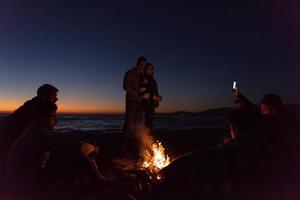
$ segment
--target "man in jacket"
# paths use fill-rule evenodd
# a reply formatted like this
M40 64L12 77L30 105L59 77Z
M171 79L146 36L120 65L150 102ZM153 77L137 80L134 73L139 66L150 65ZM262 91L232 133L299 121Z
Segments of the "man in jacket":
M143 98L140 93L140 81L143 75L143 71L147 61L145 57L139 57L137 61L136 66L126 72L123 82L123 88L126 92L126 110L124 127L122 137L122 145L121 154L125 154L129 152L129 148L135 148L137 144L136 138L134 135L136 131L138 126L141 125L142 120L143 116L141 105Z
M57 94L59 90L55 87L49 84L44 84L38 88L37 92L37 96L27 101L21 106L11 114L5 117L0 120L0 178L4 173L5 163L7 158L7 154L11 146L14 142L25 130L31 122L36 115L39 110L41 106L44 102L50 102L54 103L58 100L57 98Z
M28 195L41 194L46 192L50 192L51 188L57 181L60 177L58 172L49 167L49 161L53 161L53 157L58 156L65 156L64 161L65 160L71 157L85 157L97 150L94 145L78 140L64 140L54 135L52 130L56 124L56 112L57 106L50 102L45 102L37 112L34 119L26 130L15 142L9 150L7 162L7 179L11 190L20 195ZM60 166L59 169L63 170L65 166ZM65 174L72 169L63 171ZM58 166L61 163L57 163Z

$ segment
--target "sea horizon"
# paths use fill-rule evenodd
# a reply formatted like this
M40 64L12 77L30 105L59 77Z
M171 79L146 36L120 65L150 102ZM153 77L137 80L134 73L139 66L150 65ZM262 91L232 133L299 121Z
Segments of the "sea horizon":
M169 130L187 130L197 128L226 128L228 124L229 115L235 109L230 107L224 107L222 108L217 108L204 110L200 112L193 112L181 111L166 113L159 112L155 113L154 126L154 131ZM58 112L58 122L55 128L58 132L66 133L75 131L84 133L91 132L109 132L120 131L122 130L125 118L125 113L72 113ZM286 110L296 115L299 121L300 105L289 105ZM0 119L7 115L12 112L0 112Z
M57 114L60 115L125 115L125 111L119 112L72 112L58 111ZM234 108L229 106L226 106L222 107L218 107L206 108L198 111L194 111L182 110L180 109L175 111L163 112L155 112L155 114L171 114L184 113L188 113L193 114L200 113L204 111L214 110L223 109L230 109ZM8 111L0 111L0 114L10 114L14 112L16 110L12 110Z
M75 132L89 133L92 132L116 132L122 131L125 119L125 114L88 114L86 113L82 114L58 113L58 122L56 126L55 125L55 130L62 133ZM199 115L191 113L180 111L182 112L168 113L156 113L154 121L154 131L171 130L185 130L197 128L224 128L227 124L226 122L229 115ZM8 114L0 114L0 119Z

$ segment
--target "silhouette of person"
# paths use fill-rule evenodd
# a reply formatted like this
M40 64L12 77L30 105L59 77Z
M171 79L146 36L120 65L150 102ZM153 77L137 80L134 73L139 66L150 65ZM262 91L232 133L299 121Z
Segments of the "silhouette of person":
M0 176L3 175L5 162L6 162L7 152L8 154L9 149L14 142L25 130L36 115L40 108L42 103L46 102L50 102L54 103L58 100L57 98L57 94L59 90L55 87L49 84L44 84L38 88L37 92L37 96L27 101L21 106L11 114L7 116L2 118L0 122L0 169Z
M260 107L258 119L256 122L256 126L259 131L261 132L265 132L265 134L272 132L272 138L275 136L274 133L277 132L279 127L283 127L287 125L288 121L288 120L284 107L283 103L279 95L273 93L269 93L264 96L260 102L259 107ZM241 94L239 89L237 89L235 94L233 95L237 96L237 100L243 102L244 106L243 107L248 109L248 112L258 112L256 106L243 95Z
M43 102L40 109L37 112L34 119L26 130L15 142L12 146L9 152L7 162L7 179L10 189L18 195L29 195L40 194L50 192L51 186L55 185L61 174L49 167L48 163L57 155L63 155L65 160L71 157L85 157L96 151L96 147L92 144L77 140L66 140L59 138L53 134L53 129L57 122L56 115L57 106L53 103L49 102ZM71 169L63 171L64 174L68 173ZM59 169L63 170L66 166L60 166ZM73 167L78 166L73 164Z
M300 177L297 172L295 173L299 168L299 164L297 142L295 142L295 124L293 124L293 120L288 114L285 110L283 102L279 95L273 93L269 93L264 96L260 102L259 106L260 110L256 123L256 127L255 140L258 144L263 150L271 162L273 163L272 166L278 173L277 179L286 185L284 189L290 188L288 189L294 188L294 184L290 184L294 181L291 180L295 180ZM256 106L249 101L246 97L241 94L238 89L236 94L237 98L243 100L249 106L254 110L256 110Z
M162 97L160 95L159 96L158 85L156 81L153 76L153 72L154 68L152 64L151 63L147 63L144 69L144 76L142 77L140 89L141 94L143 97L142 103L142 107L144 112L145 122L145 126L151 130L152 130L155 110L159 105L159 102L162 101Z
M140 90L140 81L143 75L143 71L147 61L146 58L141 56L137 59L136 66L126 72L123 82L123 88L126 92L126 98L125 121L122 135L121 154L123 155L127 154L130 149L136 152L138 147L138 143L135 136L137 128L142 124L142 120L143 116L141 105L143 98L140 93L139 88Z

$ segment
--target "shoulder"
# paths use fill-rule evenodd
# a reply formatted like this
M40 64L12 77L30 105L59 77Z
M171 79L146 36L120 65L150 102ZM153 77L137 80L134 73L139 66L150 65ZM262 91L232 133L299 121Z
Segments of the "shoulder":
M128 70L127 70L126 74L128 74L137 73L137 69L138 68L134 67L132 68Z
M28 110L32 110L30 109L34 107L38 104L36 99L34 98L32 99L25 102L25 103L12 113L13 116L14 114L14 116L28 112Z
M137 71L135 67L133 68L132 68L127 71L126 70L125 77L131 77L136 75L137 73Z
M23 105L23 107L27 108L32 107L34 107L40 104L41 101L39 97L35 96L37 97L35 97L30 100L26 101Z

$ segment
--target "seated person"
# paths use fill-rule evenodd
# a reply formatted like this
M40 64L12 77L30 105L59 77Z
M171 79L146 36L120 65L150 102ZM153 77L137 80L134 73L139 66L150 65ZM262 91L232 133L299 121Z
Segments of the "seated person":
M263 133L266 135L271 134L269 139L276 139L273 137L278 137L274 134L280 131L278 130L284 129L287 125L289 120L287 115L285 111L283 103L281 99L278 95L273 93L268 93L270 94L265 95L262 99L259 106L260 107L260 111L258 113L259 115L256 121L255 120L256 128L258 133ZM247 106L249 112L257 112L256 110L256 106L240 93L239 89L237 89L235 95L239 101L243 101L245 105L245 107Z
M24 104L11 114L5 117L0 120L0 175L4 173L6 158L7 160L7 154L11 146L14 142L25 130L31 122L35 116L40 107L43 102L50 102L55 103L57 100L57 95L58 89L50 84L44 84L38 88L37 92L37 96L32 99L25 102Z
M18 138L9 151L7 165L7 177L9 186L11 190L18 194L37 194L45 192L53 185L58 177L48 166L48 162L51 160L53 155L58 154L62 154L65 156L79 156L84 157L96 151L95 146L81 141L66 141L61 139L54 135L52 131L57 121L56 118L56 114L57 106L54 104L46 101L37 112L33 121L23 134ZM67 171L63 172L67 174Z
M238 88L234 94L237 97L237 101L239 101L243 102L243 108L249 113L248 116L250 116L250 113L254 113L258 114L257 119L255 122L256 126L256 129L260 132L276 132L278 128L286 126L288 121L288 118L285 112L283 103L281 99L277 94L271 93L268 94L263 97L260 103L259 108L260 106L260 111L257 111L257 107L251 102L243 95L241 94L239 89ZM251 121L251 119L249 119L245 121Z
M254 135L256 143L260 148L264 149L265 154L268 154L268 158L273 162L272 167L279 172L280 172L278 178L282 180L289 188L293 185L298 185L293 183L293 181L298 182L300 176L298 172L300 168L299 154L298 133L297 135L299 129L295 131L297 127L294 122L291 116L284 110L284 105L279 95L273 93L269 93L264 96L260 102L260 111L256 121L255 122L256 130ZM256 109L254 105L241 94L238 89L236 94L237 98L243 100L249 106L254 110Z

